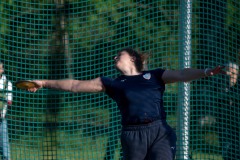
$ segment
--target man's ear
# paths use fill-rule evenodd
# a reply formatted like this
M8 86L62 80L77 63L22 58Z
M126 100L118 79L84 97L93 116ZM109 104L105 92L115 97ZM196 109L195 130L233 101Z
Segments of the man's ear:
M134 62L136 59L136 57L131 57L131 61Z

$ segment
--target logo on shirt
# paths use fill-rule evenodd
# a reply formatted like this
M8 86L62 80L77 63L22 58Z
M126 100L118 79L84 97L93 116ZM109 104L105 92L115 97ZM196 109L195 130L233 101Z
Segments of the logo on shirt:
M121 82L125 82L126 80L127 79L122 79Z
M149 80L151 78L151 74L149 73L145 73L143 76L143 78Z

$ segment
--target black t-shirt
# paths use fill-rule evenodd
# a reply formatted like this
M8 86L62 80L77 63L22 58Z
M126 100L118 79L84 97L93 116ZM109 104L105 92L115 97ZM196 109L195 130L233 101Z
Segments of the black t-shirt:
M122 75L115 79L114 80L106 77L101 77L102 82L106 89L107 95L111 97L117 104L120 110L122 117L122 124L131 124L144 122L147 120L152 120L159 119L166 120L166 114L163 105L163 93L165 89L165 85L161 78L163 73L166 70L160 69L153 70L145 71L140 75L130 76Z

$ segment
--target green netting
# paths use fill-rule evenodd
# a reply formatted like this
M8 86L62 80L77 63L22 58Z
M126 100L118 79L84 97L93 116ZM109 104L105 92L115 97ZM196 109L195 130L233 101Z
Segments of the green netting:
M85 80L101 76L114 77L118 74L113 66L113 56L123 47L130 46L143 51L152 53L148 66L149 69L160 67L162 68L175 69L186 67L201 68L212 67L230 62L239 64L240 2L235 0L215 0L193 1L163 0L159 1L101 0L0 0L0 58L4 64L6 77L14 84L17 80L34 79L59 79L72 78ZM10 147L11 160L48 160L74 160L121 159L121 146L119 141L120 131L120 118L116 104L104 94L79 94L43 89L35 93L26 92L13 86L13 104L8 110L7 117ZM192 82L187 89L181 84L175 84L167 85L164 104L168 115L167 119L170 125L175 128L179 136L177 159L191 159L182 157L190 156L194 159L223 160L222 155L229 151L227 156L231 158L239 152L239 99L239 86L229 90L229 77L219 76L207 78ZM185 119L187 123L182 123L183 127L179 127L179 122ZM182 138L183 133L188 139Z

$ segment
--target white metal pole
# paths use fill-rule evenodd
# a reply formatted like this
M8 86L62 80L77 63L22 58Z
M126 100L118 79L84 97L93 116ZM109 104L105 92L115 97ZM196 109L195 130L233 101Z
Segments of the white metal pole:
M189 158L189 143L190 113L190 84L185 82L180 84L179 85L178 110L178 127L179 127L177 131L178 135L178 146L177 159L180 160L188 160ZM192 0L180 0L180 7L179 28L179 42L180 68L190 68L191 66L191 34L192 12Z

